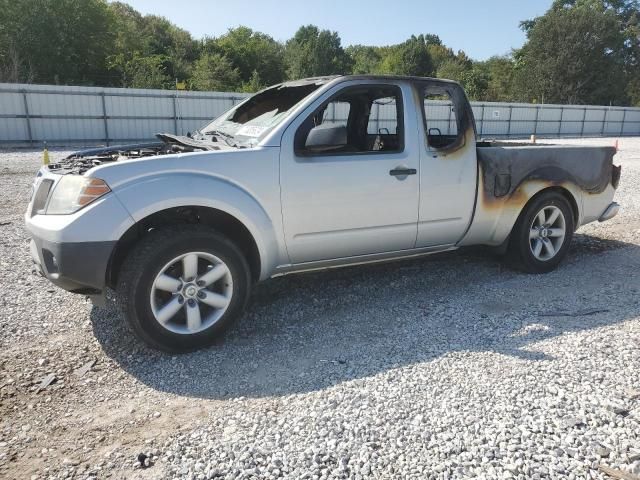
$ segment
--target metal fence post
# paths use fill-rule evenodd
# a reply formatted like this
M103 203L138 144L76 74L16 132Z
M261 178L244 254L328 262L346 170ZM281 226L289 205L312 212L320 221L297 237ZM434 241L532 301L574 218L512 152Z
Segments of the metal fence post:
M507 137L509 137L511 133L511 124L512 118L513 106L510 105L509 108L508 128L507 131Z
M538 125L539 118L540 108L541 107L537 106L535 108L536 111L534 123L534 130L533 134L534 136L537 135Z
M481 109L481 113L480 130L480 135L482 138L483 133L484 121L485 105L483 104L482 103Z
M587 109L586 106L583 109L583 113L581 125L580 137L583 137L584 135L585 120L586 120Z
M559 137L561 136L563 123L564 110L564 106L562 106L561 109L561 113L557 135Z
M30 145L33 145L33 140L31 124L30 119L30 115L28 105L27 92L23 88L22 92L23 102L25 114L27 125L28 140Z
M624 130L626 118L627 108L623 109L623 117L621 123L620 134L618 135L622 136L624 134Z
M105 139L106 145L109 146L110 141L109 137L108 122L107 114L106 110L105 93L103 90L100 95L101 95L102 110L103 116L104 127Z
M605 108L604 111L604 115L602 123L601 134L601 136L604 136L605 131L605 127L607 120L608 109Z
M174 132L177 136L178 134L178 129L177 108L176 104L177 100L177 91L173 96L172 100L173 106L173 112L174 128Z
M376 135L380 133L380 104L378 103L376 103Z

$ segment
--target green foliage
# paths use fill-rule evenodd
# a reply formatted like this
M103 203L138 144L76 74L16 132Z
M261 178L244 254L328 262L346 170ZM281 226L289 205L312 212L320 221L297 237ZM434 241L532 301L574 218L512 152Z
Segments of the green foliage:
M216 39L206 39L204 46L205 51L212 53L218 53L228 58L238 70L242 81L248 85L252 83L252 79L255 73L260 82L257 86L271 85L282 82L285 78L285 71L283 51L283 46L268 35L254 31L247 27L240 26L234 29L230 29L226 34Z
M401 44L389 47L383 50L384 56L380 65L380 73L399 75L433 76L433 63L425 41L425 37L421 35L417 37L413 36Z
M629 98L629 103L633 106L640 107L640 72L629 81L627 88L627 94Z
M619 17L611 10L599 7L595 1L577 2L575 6L558 8L555 4L547 14L535 20L527 33L528 41L516 55L516 89L520 96L526 100L544 101L548 103L605 104L623 104L626 100L624 76L624 37L619 26Z
M472 100L486 100L490 78L487 69L483 68L482 64L474 64L470 61L465 61L457 57L449 59L442 63L437 73L437 77L455 80L459 82L464 88L468 96Z
M32 0L0 0L0 81L23 82L95 84L110 83L106 60L114 41L113 16L107 4L102 0L58 0L54 1Z
M429 53L433 66L433 71L438 72L445 63L451 60L455 59L455 55L452 49L445 46L441 44L427 44L427 50Z
M224 55L205 53L196 61L190 82L190 88L197 90L222 91L230 91L237 90L240 83L240 73L237 67L234 67L231 61Z
M269 85L264 83L261 78L257 70L254 70L248 82L243 82L241 90L244 92L252 93L263 89Z
M525 45L507 57L494 57L482 62L473 61L462 50L456 53L435 34L412 35L402 43L385 46L355 45L343 48L338 33L311 25L300 27L292 38L283 43L245 26L229 29L224 35L197 40L164 17L141 14L126 3L103 0L0 0L0 81L116 86L144 88L175 88L175 81L186 81L191 89L253 92L288 79L336 74L387 74L443 77L459 81L471 99L487 101L527 101L567 103L628 104L640 105L640 0L555 0L544 15L520 23L528 38Z
M122 80L122 86L134 86L131 82L133 77L132 69L136 71L146 69L154 73L159 71L169 79L161 81L168 86L173 85L176 79L183 79L188 78L193 62L199 57L199 44L193 40L188 32L177 27L164 18L152 15L142 16L128 5L120 3L109 4L115 19L115 29L116 37L109 60L108 65ZM138 69L135 62L147 57L151 59ZM156 73L152 82L160 86L161 79ZM155 88L168 88L159 86Z
M124 82L128 87L135 88L144 88L163 89L172 88L175 80L166 73L167 57L163 55L155 55L141 56L136 53L131 59L126 61L123 65Z
M379 47L359 45L355 45L347 47L346 52L348 56L352 59L352 69L351 73L356 74L369 74L378 73L380 70L380 65L382 57L381 49Z
M512 102L520 100L514 90L514 76L515 72L514 61L510 57L500 56L495 56L484 62L477 63L475 66L485 72L487 79L487 88L483 99L487 100L505 102Z
M315 25L308 25L299 28L292 38L286 42L285 56L288 78L299 78L349 73L351 71L352 61L342 47L340 38L337 33L326 30L319 30Z

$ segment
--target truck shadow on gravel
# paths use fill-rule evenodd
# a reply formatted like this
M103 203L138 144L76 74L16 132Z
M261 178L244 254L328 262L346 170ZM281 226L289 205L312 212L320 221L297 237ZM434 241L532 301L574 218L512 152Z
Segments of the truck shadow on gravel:
M612 325L640 315L640 303L636 301L640 283L640 247L634 244L577 234L570 255L558 271L545 275L526 275L506 269L500 260L479 248L413 260L343 269L278 278L257 286L246 314L217 346L189 354L172 356L150 350L135 340L119 314L115 310L93 307L91 315L94 333L106 353L127 372L154 389L179 395L204 398L259 397L314 391L352 380L379 374L398 367L409 366L449 354L462 355L469 351L491 352L517 357L525 361L545 361L549 359L538 342L567 333Z

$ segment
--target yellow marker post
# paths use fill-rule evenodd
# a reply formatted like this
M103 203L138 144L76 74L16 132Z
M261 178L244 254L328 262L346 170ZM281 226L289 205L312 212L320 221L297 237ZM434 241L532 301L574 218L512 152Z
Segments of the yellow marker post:
M49 153L45 143L45 146L43 152L43 165L49 165L50 162L49 157Z

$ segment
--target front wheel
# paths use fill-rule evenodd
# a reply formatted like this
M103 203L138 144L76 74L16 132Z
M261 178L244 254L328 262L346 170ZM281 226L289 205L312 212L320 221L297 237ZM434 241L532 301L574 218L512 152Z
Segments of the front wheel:
M533 199L524 209L515 225L510 239L509 250L511 259L517 268L530 273L544 273L554 270L559 264L567 253L574 231L574 219L570 204L562 194L555 192L546 192Z
M118 293L126 319L138 337L152 347L170 352L186 352L210 345L221 335L242 312L248 299L250 287L250 272L247 262L236 246L225 237L208 228L199 226L190 226L178 229L171 228L149 233L133 250L125 262L120 277Z

